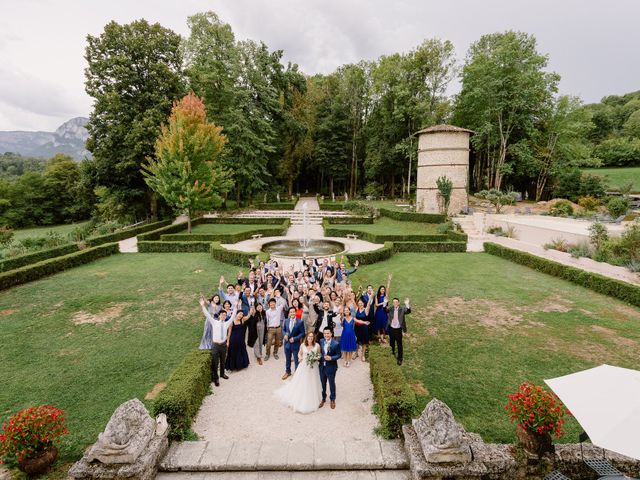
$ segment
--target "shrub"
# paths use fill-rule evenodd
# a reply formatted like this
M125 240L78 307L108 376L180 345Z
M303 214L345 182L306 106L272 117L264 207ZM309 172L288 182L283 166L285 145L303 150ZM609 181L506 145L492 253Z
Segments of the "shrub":
M582 173L579 168L573 168L559 174L556 178L553 192L553 196L557 198L566 198L575 202L582 196L602 197L605 192L605 181L603 177L586 173Z
M365 186L363 192L365 196L370 197L380 197L383 193L384 189L383 186L376 182L368 182Z
M395 210L380 208L380 215L386 217L401 221L407 221L423 223L433 223L440 224L446 221L446 216L441 214L430 214L411 212L406 212Z
M493 188L493 189L481 191L475 194L479 198L484 199L490 202L496 209L496 213L500 213L503 206L507 205L511 205L515 204L517 196L516 192L503 192L497 189Z
M1 245L4 249L5 248L10 245L13 240L14 234L14 232L12 228L5 226L0 226L0 247Z
M209 252L211 243L210 241L142 241L137 244L139 253L192 253Z
M184 439L190 430L191 424L200 407L205 396L210 392L211 372L211 360L209 351L194 350L188 353L170 377L165 388L160 393L153 403L153 417L162 413L166 414L168 422L171 428L169 434L171 439Z
M578 201L578 205L582 208L587 212L594 212L598 210L600 203L596 198L590 195L579 197Z
M80 249L77 244L68 244L63 246L55 247L50 249L40 250L36 252L24 254L0 262L0 272L8 271L28 265L36 263L52 258L76 252Z
M410 423L416 406L416 398L403 373L391 353L390 349L375 345L371 345L368 351L368 355L370 363L370 372L376 403L376 411L380 420L380 433L386 438L400 437L402 425Z
M12 463L32 458L60 441L60 437L68 433L65 423L64 411L49 405L43 405L22 410L9 418L3 423L0 438L0 464L6 461Z
M607 202L606 207L609 213L613 218L617 218L626 214L630 206L630 201L628 197L618 196L620 197L611 197Z
M437 229L438 233L442 234L446 234L454 229L454 225L453 221L449 220L448 220L442 224L438 225Z
M213 259L226 263L242 267L246 267L249 263L250 260L255 260L257 257L266 261L268 256L267 254L258 252L245 252L226 249L220 246L220 242L211 242L209 249L210 254Z
M529 267L544 273L561 278L600 293L610 296L640 307L640 287L625 282L582 270L547 259L492 243L486 242L483 247L486 252Z
M608 240L608 231L605 225L599 222L595 222L588 228L589 234L589 240L594 249L598 250L602 249L605 244Z
M448 211L452 193L453 187L453 182L446 176L440 176L436 181L436 185L438 189L440 195L443 200L443 209L442 213L448 216Z
M393 242L393 252L433 253L466 252L467 246L466 241L445 241L441 242Z
M353 253L348 253L345 255L348 259L349 262L352 266L357 260L361 266L362 265L372 264L389 259L393 253L393 242L385 242L383 247L379 249L367 252Z
M589 246L586 242L582 242L575 245L569 247L568 251L572 257L576 258L585 257L591 257L591 251Z
M257 209L262 210L294 210L297 202L276 202L274 203L258 203L256 206Z
M161 235L161 241L186 242L204 242L219 241L222 243L234 243L251 238L254 234L261 234L264 236L278 236L284 234L289 224L288 219L285 223L278 227L265 227L248 230L243 232L215 234L216 233L202 234L195 234L197 233L187 234L183 233L179 234L165 234Z
M607 249L616 256L621 258L623 262L633 260L640 260L640 220L636 220L627 226L620 237L610 240L607 244Z
M568 241L562 238L558 238L556 239L552 239L552 241L548 243L544 244L543 248L546 250L550 249L557 250L562 252L566 252L569 250L569 246Z
M567 217L572 216L574 212L572 204L568 201L564 200L560 200L552 205L549 210L549 214L553 216Z
M117 243L110 243L87 249L74 253L53 258L6 272L0 274L0 290L6 289L13 286L29 282L80 265L92 262L97 259L119 253L119 247Z
M167 226L171 224L172 220L163 220L161 221L153 222L131 228L120 230L115 232L86 239L86 244L89 246L96 246L101 244L114 242L129 238Z
M352 217L324 217L324 220L326 220L326 223L331 225L338 224L352 224L356 225L369 224L373 224L375 220L371 217L363 217L359 216L355 217L351 216Z

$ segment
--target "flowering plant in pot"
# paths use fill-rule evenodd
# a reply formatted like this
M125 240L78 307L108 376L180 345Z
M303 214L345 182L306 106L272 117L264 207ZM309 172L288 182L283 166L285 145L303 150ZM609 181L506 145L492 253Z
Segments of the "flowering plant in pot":
M46 471L55 460L58 451L54 444L60 442L60 437L69 432L65 426L64 411L49 405L42 405L22 410L6 420L3 424L0 433L0 463L17 463L19 469L30 475L34 475Z
M517 392L508 396L508 402L505 408L509 415L510 420L517 425L517 437L527 452L540 456L545 453L554 451L551 436L558 438L564 434L562 428L565 422L564 415L570 413L555 394L540 386L527 382L521 384Z

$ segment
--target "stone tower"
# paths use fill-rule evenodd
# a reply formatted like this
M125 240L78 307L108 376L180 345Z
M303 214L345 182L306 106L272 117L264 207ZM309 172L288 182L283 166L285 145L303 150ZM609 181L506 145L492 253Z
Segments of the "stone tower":
M453 183L453 187L448 214L458 214L463 208L468 206L467 190L468 184L469 158L469 139L473 131L450 125L435 125L416 132L418 140L417 192L416 211L424 213L440 213L443 206L436 183L437 179L442 176L447 176Z

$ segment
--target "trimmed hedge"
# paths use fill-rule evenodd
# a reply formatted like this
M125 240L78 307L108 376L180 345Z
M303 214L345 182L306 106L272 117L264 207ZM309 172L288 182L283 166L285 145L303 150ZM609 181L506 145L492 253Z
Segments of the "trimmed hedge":
M430 252L434 253L439 252L439 253L452 252L466 252L467 246L467 242L449 241L442 242L393 242L393 249L394 253L401 252L416 252L425 253Z
M341 224L354 224L358 225L367 224L373 224L375 220L371 217L353 216L349 217L324 217L328 224L332 225Z
M7 259L0 262L0 272L4 272L46 260L52 258L76 252L79 250L77 242L69 244L22 255Z
M235 243L243 240L250 239L253 235L260 234L264 236L279 236L284 234L289 225L289 221L285 221L280 227L265 227L248 230L244 232L217 234L213 233L207 234L164 234L160 236L161 241L187 242L191 242L208 241L206 242L218 241L222 243Z
M370 372L376 403L376 412L380 420L380 432L384 438L395 438L401 436L401 429L403 424L410 424L416 405L416 397L392 354L390 349L372 344L367 351L370 364Z
M366 252L356 253L346 253L345 255L352 266L356 260L359 261L360 265L364 265L371 264L389 259L393 253L393 242L386 242L382 248L375 250Z
M287 221L289 217L263 217L255 218L241 217L226 216L222 217L210 217L202 218L199 224L255 224L276 225L280 225Z
M115 242L136 236L140 234L158 229L171 224L172 220L168 219L169 220L164 220L150 223L136 227L119 231L104 235L89 238L85 240L86 245L93 247L106 243Z
M211 241L206 241L142 241L137 244L139 253L204 253L209 252Z
M97 259L119 253L119 247L118 243L109 243L95 247L90 248L66 255L56 257L6 272L0 274L0 290L5 289L45 277L73 267L92 262Z
M618 280L570 266L564 265L554 261L516 250L490 242L484 242L484 248L485 252L537 270L544 273L558 277L602 294L608 295L636 306L640 306L640 287Z
M274 203L260 203L256 204L256 209L263 210L294 210L297 202L276 202Z
M154 401L152 410L154 417L162 413L166 414L170 429L169 434L170 438L180 440L186 438L192 423L206 395L210 393L211 371L211 359L209 350L195 350L188 353L171 375L165 387Z
M231 250L221 247L220 242L212 242L210 245L210 254L212 258L221 262L243 267L249 266L249 260L254 260L257 256L266 261L268 258L268 254L257 252L244 252L235 250Z
M137 238L138 242L145 241L155 241L159 240L162 234L177 233L187 229L188 222L179 222L181 223L173 224L169 225L149 232L138 235ZM198 225L203 221L202 217L192 220L192 226Z
M337 211L341 211L345 210L345 202L328 202L320 201L319 204L320 210Z
M411 212L405 212L388 209L381 207L379 209L380 215L400 221L409 221L423 223L433 223L438 224L446 222L446 216L441 214L430 214Z

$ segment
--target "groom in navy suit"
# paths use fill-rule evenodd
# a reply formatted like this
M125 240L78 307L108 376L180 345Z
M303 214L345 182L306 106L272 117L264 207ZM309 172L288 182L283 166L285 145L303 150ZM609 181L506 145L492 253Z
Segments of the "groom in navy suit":
M335 410L336 402L336 388L335 379L338 367L338 361L341 357L341 353L339 343L332 339L332 330L327 326L323 332L324 338L320 339L320 348L321 358L319 362L319 372L322 385L322 399L319 405L319 409L324 406L326 399L326 385L328 380L330 389L330 407Z
M282 332L283 336L284 349L285 353L286 371L282 378L285 381L291 374L291 358L293 355L296 371L299 363L298 355L301 344L301 340L305 335L304 322L296 318L296 309L290 306L287 319L285 319Z

